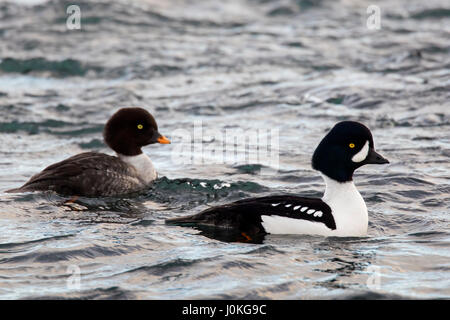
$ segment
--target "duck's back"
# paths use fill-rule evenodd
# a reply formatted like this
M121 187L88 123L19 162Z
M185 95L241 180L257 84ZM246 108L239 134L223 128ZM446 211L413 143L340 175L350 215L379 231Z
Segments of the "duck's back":
M26 183L21 188L10 190L7 192L15 192L38 191L51 190L61 194L69 195L92 196L109 196L129 193L143 189L146 185L138 176L135 168L126 163L117 157L95 152L88 152L79 154L57 163L50 165L41 172L35 175Z
M249 234L268 233L281 233L279 228L273 228L273 225L283 224L284 227L287 223L290 229L300 229L290 233L310 234L311 226L314 225L320 226L311 228L331 233L337 228L330 207L320 199L284 195L245 199L223 205L210 208L197 214L191 216L168 219L167 223L179 225L202 225L212 227L218 227L238 230Z

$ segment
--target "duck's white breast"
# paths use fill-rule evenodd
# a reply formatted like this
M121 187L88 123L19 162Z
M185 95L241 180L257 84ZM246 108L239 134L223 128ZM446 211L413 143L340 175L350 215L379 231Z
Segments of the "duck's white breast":
M368 214L365 202L361 195L352 181L341 183L324 176L326 183L326 190L322 200L330 206L336 223L336 229L333 235L340 236L364 236L367 234L368 222Z
M134 167L137 173L138 178L146 184L148 184L157 178L157 173L150 158L146 154L142 153L135 156L130 156L118 155L122 161Z

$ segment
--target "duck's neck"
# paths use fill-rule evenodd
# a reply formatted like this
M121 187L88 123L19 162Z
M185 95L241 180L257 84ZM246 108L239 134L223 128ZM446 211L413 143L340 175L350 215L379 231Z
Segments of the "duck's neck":
M367 233L368 219L367 208L363 198L352 181L342 182L338 182L322 174L326 184L325 192L322 200L329 205L333 212L335 218L338 231L342 232L343 235L354 236L362 236Z
M157 178L157 173L150 158L144 153L132 156L128 156L117 153L117 155L121 160L135 168L138 176L138 179L142 180L146 184L148 184Z
M360 195L353 182L354 181L340 182L332 179L327 176L322 174L322 176L325 182L326 188L322 200L326 202L342 198L347 198L353 196Z

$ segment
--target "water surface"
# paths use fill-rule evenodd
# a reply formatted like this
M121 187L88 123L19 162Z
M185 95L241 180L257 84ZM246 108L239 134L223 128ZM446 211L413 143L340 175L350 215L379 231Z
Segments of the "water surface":
M151 1L76 1L82 12L81 30L66 30L66 8L72 1L1 1L0 10L0 192L18 186L47 165L83 151L109 152L100 137L105 120L119 107L142 106L154 114L161 130L174 144L145 147L162 177L149 190L125 197L92 199L80 198L73 204L64 204L67 199L54 194L0 194L0 298L185 299L260 299L449 298L450 108L449 8L447 1L376 1L382 12L380 30L368 30L366 9L374 1L299 1L237 0L210 2L191 0ZM322 195L324 183L309 165L312 152L327 130L340 120L359 120L371 128L377 149L392 162L387 166L363 166L354 179L369 208L369 236L343 239L299 236L267 236L258 243L230 242L221 235L188 228L166 226L163 221L170 217L196 213L206 208L246 197L274 194ZM194 124L201 122L204 133L229 129L256 130L279 130L279 170L274 174L261 174L262 163L221 163L194 153L205 162L180 164L173 157L174 148L185 141L180 129L194 134ZM202 142L212 145L229 145L219 137Z

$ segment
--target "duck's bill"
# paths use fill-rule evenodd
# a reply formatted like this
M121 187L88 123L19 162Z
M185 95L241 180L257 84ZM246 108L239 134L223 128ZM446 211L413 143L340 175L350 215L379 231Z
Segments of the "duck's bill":
M389 163L389 161L381 155L378 153L372 148L369 151L369 153L365 161L368 164L385 164Z
M160 136L157 138L157 142L161 144L169 144L172 142L169 139L164 136L160 135L162 136Z

